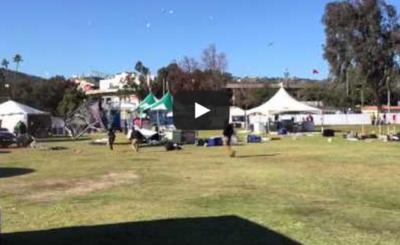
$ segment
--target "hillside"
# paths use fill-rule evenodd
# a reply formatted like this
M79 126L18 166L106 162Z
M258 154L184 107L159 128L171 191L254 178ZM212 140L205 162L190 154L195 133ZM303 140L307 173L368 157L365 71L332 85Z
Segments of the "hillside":
M20 72L16 72L12 70L1 68L0 67L0 72L4 74L5 78L5 84L10 84L16 82L16 81L21 82L36 82L44 81L48 80L37 76L36 76Z

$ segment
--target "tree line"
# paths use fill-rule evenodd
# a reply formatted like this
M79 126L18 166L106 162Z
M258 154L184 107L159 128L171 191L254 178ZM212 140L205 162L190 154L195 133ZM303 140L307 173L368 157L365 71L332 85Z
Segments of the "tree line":
M193 58L185 57L180 61L173 61L169 65L158 70L157 74L154 80L150 81L150 69L144 65L140 60L135 65L135 76L130 77L128 83L119 91L119 95L122 97L134 94L142 100L151 90L156 96L160 97L167 92L175 93L179 91L208 90L220 90L229 82L233 79L232 75L226 72L227 62L226 55L218 51L215 45L211 45L204 50L200 62ZM79 90L76 84L62 76L56 76L49 79L41 79L32 83L32 77L18 73L19 64L23 61L21 55L16 55L14 61L16 63L15 72L11 73L9 69L9 63L5 58L3 61L3 71L0 69L0 98L8 98L53 114L59 116L65 116L74 110L87 99L83 91ZM11 77L7 77L3 74L15 74ZM138 77L139 83L137 83L136 76Z
M223 89L227 83L233 81L234 79L232 75L226 71L228 63L225 53L219 52L214 44L210 44L205 50L204 48L200 61L192 57L185 56L179 61L173 61L168 65L159 69L149 88L147 81L147 79L150 74L149 69L140 61L136 64L135 69L139 78L139 85L133 76L128 83L120 92L123 96L133 93L137 95L142 100L150 91L157 96L160 97L167 92L174 94L179 91L209 90L214 91Z
M83 91L79 91L76 85L71 81L62 76L55 76L49 79L44 79L20 73L19 72L20 65L23 61L22 55L18 54L14 56L13 61L16 65L14 71L10 70L10 63L7 59L3 59L1 63L2 69L0 69L0 103L10 99L50 113L57 116L65 116L80 105L86 98L86 96Z
M369 102L380 107L384 103L392 103L394 93L399 90L400 58L400 25L396 8L392 5L382 0L349 0L347 1L337 1L329 3L326 7L322 22L325 26L326 40L324 47L324 57L328 62L330 66L330 86L335 86L346 92L337 99L350 107L354 102L354 96L359 91L366 92L369 96L366 97Z

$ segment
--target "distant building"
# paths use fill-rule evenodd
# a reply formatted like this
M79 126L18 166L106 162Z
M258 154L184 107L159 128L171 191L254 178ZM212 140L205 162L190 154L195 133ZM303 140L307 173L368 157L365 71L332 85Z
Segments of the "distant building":
M139 104L139 98L134 94L127 96L123 96L118 92L125 88L129 81L132 81L138 85L140 84L139 76L135 73L129 72L123 72L118 74L109 76L104 76L101 78L94 77L81 79L77 79L80 83L79 87L86 92L89 97L102 98L103 106L106 107L118 110L128 110L135 107ZM148 81L148 87L153 79L153 78L149 76Z
M100 77L89 76L85 77L79 77L72 79L75 84L83 91L87 92L88 91L98 90L99 88L100 81L102 78Z
M117 74L111 77L110 77L100 80L99 90L101 91L108 92L116 92L125 88L123 87L128 84L129 81L133 80L136 84L140 84L139 77L135 73L131 73L123 72L124 73Z

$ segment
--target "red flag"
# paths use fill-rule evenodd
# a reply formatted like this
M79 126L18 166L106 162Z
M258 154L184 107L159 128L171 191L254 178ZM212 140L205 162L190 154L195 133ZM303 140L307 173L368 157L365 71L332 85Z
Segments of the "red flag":
M320 74L319 70L315 69L313 69L313 74Z

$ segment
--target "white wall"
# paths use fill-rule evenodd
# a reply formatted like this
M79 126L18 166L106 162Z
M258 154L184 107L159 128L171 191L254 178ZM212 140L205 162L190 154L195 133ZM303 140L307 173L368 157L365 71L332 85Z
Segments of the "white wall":
M371 116L368 114L339 114L319 115L313 114L315 125L371 125ZM281 116L282 119L289 119L293 116L297 122L301 122L303 118L307 118L308 114L303 114L301 115L289 115ZM250 116L250 123L252 124L256 122L267 122L268 118L264 116ZM387 122L393 124L394 124L393 119L393 113L387 115ZM397 118L396 124L400 124L400 114L395 114Z
M109 91L114 92L120 90L118 89L123 89L124 85L126 85L128 80L127 79L128 76L130 75L135 78L135 82L139 85L139 81L137 76L135 76L135 74L122 73L117 75L116 75L113 77L108 79L104 79L100 81L100 86L99 86L101 91Z

